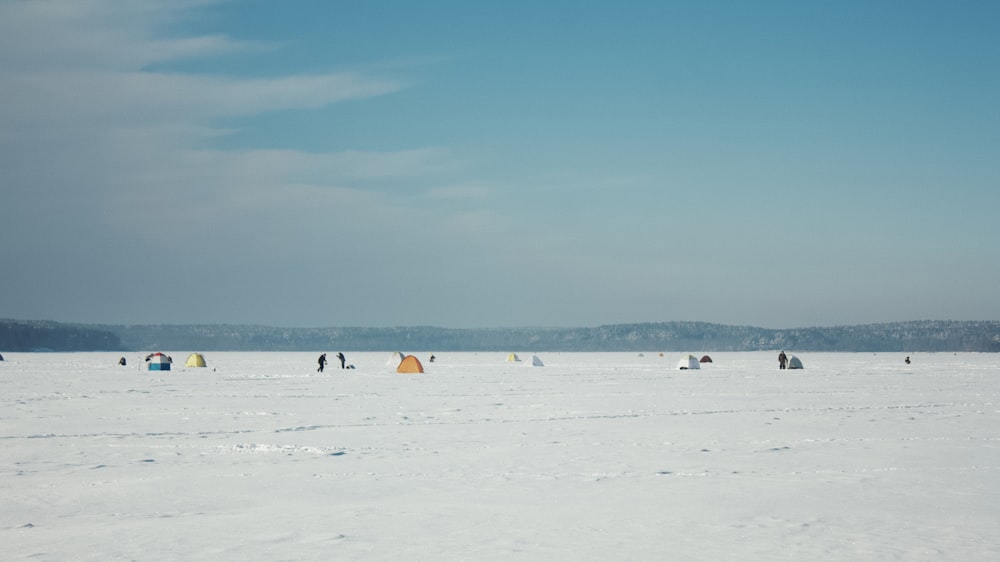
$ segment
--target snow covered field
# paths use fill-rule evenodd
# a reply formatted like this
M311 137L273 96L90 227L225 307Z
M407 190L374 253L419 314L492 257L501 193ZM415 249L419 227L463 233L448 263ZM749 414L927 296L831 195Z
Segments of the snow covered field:
M6 354L0 365L0 557L12 560L999 560L1000 549L1000 356L981 354L913 354L910 366L901 354L797 354L806 365L803 371L778 371L775 353L710 353L715 360L698 371L675 371L681 353L540 353L544 368L505 362L506 353L438 353L423 375L398 375L384 353L346 353L355 370L316 372L316 353L205 353L208 368L183 368L188 352L173 352L175 371L147 372L141 354L127 353L128 367L116 367L117 353Z

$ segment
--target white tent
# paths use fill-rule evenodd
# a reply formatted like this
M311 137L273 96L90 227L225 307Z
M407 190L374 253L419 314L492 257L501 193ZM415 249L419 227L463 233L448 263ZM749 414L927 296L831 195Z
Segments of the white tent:
M698 358L693 355L687 355L686 357L681 359L677 367L679 370L700 369L700 364Z
M398 367L405 357L404 353L398 352L393 352L387 360L386 365L394 368Z
M788 369L803 369L803 365L799 358L792 356L789 358Z
M532 355L531 362L531 366L536 367L540 367L544 366L544 364L540 358L536 355Z

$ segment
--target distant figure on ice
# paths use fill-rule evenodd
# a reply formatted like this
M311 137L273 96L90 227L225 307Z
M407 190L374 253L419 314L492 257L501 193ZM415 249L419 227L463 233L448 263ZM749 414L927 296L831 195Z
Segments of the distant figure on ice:
M339 360L341 364L341 369L345 369L346 368L345 361L346 363L346 358L342 352L338 352L337 357Z
M905 364L909 365L911 362L910 357L908 356L904 359Z
M429 358L429 362L433 363L434 362L436 358L435 355L431 354Z
M319 367L318 366L317 372L323 372L326 364L327 362L326 353L324 353L320 355L318 359L318 363Z
M786 369L787 362L788 360L786 355L784 351L780 351L778 358L779 364L779 369L783 370Z
M121 357L118 363L118 365L122 366L126 366L127 362L126 363L126 359L123 355L123 357Z

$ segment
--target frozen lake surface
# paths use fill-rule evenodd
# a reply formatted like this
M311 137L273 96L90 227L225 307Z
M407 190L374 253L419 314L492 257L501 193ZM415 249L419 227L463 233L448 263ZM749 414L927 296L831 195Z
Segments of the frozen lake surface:
M316 373L316 353L205 353L208 368L183 368L187 352L172 352L175 371L146 372L142 354L127 353L128 367L115 366L119 355L107 353L6 354L0 365L0 544L7 560L999 560L1000 545L1000 356L985 354L913 354L910 366L901 354L798 353L806 369L779 372L775 353L710 353L715 361L696 371L676 371L681 353L539 353L545 367L505 362L506 353L438 353L435 363L420 353L426 374L396 375L386 353L346 353L353 370L341 370L337 362Z

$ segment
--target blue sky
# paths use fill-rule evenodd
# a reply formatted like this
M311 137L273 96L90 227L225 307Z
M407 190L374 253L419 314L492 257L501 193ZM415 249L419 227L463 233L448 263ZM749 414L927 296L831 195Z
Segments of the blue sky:
M781 328L925 319L1000 319L1000 225L1000 136L1000 9L990 2L410 2L73 0L29 2L0 0L0 265L0 317L102 323L252 323L285 326L580 326L630 322L692 320Z

